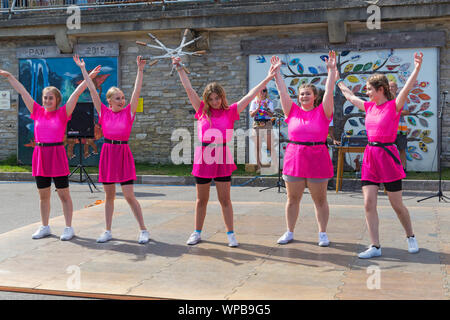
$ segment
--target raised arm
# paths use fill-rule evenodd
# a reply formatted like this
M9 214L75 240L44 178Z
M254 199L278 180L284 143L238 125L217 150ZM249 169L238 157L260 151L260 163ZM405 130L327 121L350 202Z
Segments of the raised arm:
M189 79L185 71L181 66L180 64L181 62L181 58L177 57L173 57L175 58L172 58L172 62L175 66L183 86L188 96L190 102L196 112L200 109L201 100L196 91L193 89Z
M336 64L336 53L333 51L329 51L329 59L326 59L326 63L328 74L325 87L325 91L322 104L323 104L324 111L327 118L331 118L333 113L334 105L334 101L333 93L336 80L336 75L335 70L337 69Z
M31 114L33 111L34 100L29 93L25 88L10 72L6 71L0 69L0 76L1 76L5 77L14 89L21 95L24 102L28 110L29 110Z
M408 95L410 91L413 87L417 79L421 66L423 59L423 52L417 53L417 51L414 55L414 62L415 66L414 70L411 75L406 82L404 86L398 95L396 99L396 109L398 113L403 107L406 101Z
M137 56L137 63L138 69L133 92L131 98L130 102L131 108L131 113L133 114L136 112L140 95L141 87L142 89L143 76L143 72L146 64L146 60L143 60L141 56Z
M86 70L84 61L83 59L79 59L78 55L75 55L74 58L75 63L79 66L82 72L85 81L83 81L80 85L84 83L88 88L95 108L99 116L101 113L101 100L98 93L94 83L93 82L91 78L88 74ZM95 73L95 77L97 75L101 68L101 66L97 66L91 73L91 74ZM97 70L98 67L98 72ZM66 107L67 109L67 104Z
M275 80L276 86L280 96L280 100L283 111L286 117L289 115L290 110L292 106L293 100L291 99L289 94L285 83L282 77L280 70L281 64L282 64L280 58L277 56L273 56L271 59L271 63L275 73Z
M346 99L360 110L365 112L364 104L364 100L363 100L359 98L345 85L343 81L336 80L339 81L337 85ZM335 72L335 79L340 79L340 76L336 66L334 70Z
M237 112L239 113L243 111L254 98L267 84L275 75L275 67L273 66L272 65L267 75L264 80L261 81L258 85L253 88L241 99L239 101L237 104Z

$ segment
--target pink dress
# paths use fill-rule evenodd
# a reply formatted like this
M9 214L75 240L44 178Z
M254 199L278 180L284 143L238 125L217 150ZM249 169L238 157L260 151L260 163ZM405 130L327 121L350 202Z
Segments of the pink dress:
M395 100L390 100L381 105L377 106L375 102L365 102L364 105L366 112L366 116L365 123L369 142L391 143L396 141L397 133L401 111L397 112ZM369 145L365 149L361 171L361 180L365 180L377 183L391 182L403 179L406 175L401 164L397 164L391 156L383 148ZM400 157L396 145L386 146L397 158L400 162Z
M61 107L54 111L49 111L34 101L31 117L34 121L34 136L36 142L45 143L54 143L63 142L67 124L71 117L67 115L66 106ZM36 145L33 152L32 161L32 176L55 177L66 176L70 174L66 151L63 145L53 146L38 146Z
M292 176L305 178L326 179L332 178L334 174L333 167L326 145L318 145L314 146L300 145L289 143L287 146L284 157L283 174ZM288 136L291 141L306 142L325 142L328 135L329 124L332 118L328 119L325 114L322 104L307 112L293 102L288 117L284 120L288 125Z
M237 103L231 104L227 110L210 108L211 114L210 120L202 114L204 103L203 100L196 114L198 139L201 142L209 142L219 144L225 143L233 139L234 122L240 119L237 109ZM227 146L197 146L194 155L194 162L192 175L203 178L210 178L231 176L232 172L237 168L234 162L233 155Z
M131 180L136 180L136 173L134 159L128 144L114 144L104 143L101 150L99 166L99 182L110 183L119 183ZM103 133L105 139L124 141L128 141L136 114L131 115L131 107L129 104L119 112L114 112L109 108L102 104L101 109L101 113L99 117L99 124L101 125Z

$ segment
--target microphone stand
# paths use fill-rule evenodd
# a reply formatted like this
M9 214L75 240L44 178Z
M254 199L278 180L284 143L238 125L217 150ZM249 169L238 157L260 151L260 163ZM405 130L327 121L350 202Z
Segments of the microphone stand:
M260 192L274 188L278 188L278 193L281 193L281 188L285 188L286 187L282 185L281 180L282 182L281 175L281 146L281 120L282 116L281 114L277 114L278 126L278 179L276 185L259 190Z
M439 138L438 159L438 165L439 177L438 192L435 194L431 196L419 200L416 202L420 202L431 198L438 197L440 203L442 199L442 201L447 202L445 199L450 200L450 198L444 195L443 196L442 187L442 168L441 164L442 156L442 133L443 111L444 107L446 104L446 96L448 92L443 90L442 95L443 93L443 99L440 110L438 115L439 123L439 133L438 140Z

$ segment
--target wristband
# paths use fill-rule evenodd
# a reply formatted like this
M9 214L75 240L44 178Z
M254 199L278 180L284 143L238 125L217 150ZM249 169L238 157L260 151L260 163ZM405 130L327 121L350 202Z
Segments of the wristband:
M342 83L343 79L338 79L335 84L337 86L341 81Z

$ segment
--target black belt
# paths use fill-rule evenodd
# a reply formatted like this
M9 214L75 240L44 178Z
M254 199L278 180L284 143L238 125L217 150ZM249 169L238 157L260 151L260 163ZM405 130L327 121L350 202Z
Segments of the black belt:
M50 146L57 146L65 144L63 142L47 143L36 142L36 146L41 146L45 147Z
M384 149L393 159L397 164L401 164L400 160L387 148L386 147L386 146L395 145L395 143L387 143L373 142L369 142L368 145L373 146L380 147Z
M226 142L225 144L223 143L218 143L206 142L202 142L202 146L208 147L206 146L218 147L222 146L222 147L226 146Z
M291 143L299 145L313 146L318 145L325 145L328 143L324 142L305 142L293 141L289 141L289 143Z
M126 141L112 140L105 138L104 141L105 143L112 144L128 144L128 141Z
M258 122L268 122L272 120L270 119L256 119L253 121Z

